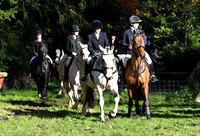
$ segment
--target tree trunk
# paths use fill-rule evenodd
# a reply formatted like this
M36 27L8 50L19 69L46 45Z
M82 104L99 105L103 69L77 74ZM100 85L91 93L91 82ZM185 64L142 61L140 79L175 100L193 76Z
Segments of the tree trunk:
M187 14L185 14L185 27L184 25L185 33L185 46L187 46Z

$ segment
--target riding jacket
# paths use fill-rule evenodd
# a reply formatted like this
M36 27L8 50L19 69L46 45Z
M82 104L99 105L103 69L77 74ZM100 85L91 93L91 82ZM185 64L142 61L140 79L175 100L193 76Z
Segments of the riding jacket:
M100 32L99 34L99 38L97 39L96 35L93 33L88 35L88 49L90 52L90 54L94 55L96 53L100 53L102 52L99 47L99 45L104 48L107 46L111 47L110 46L109 41L108 42L107 36L105 32Z
M43 42L46 46L48 50L48 46L46 42L44 41L46 40L43 40L40 42L37 40L36 39L33 43L33 52L35 56L38 56L39 46L41 42L42 44Z
M76 40L74 36L75 35L68 35L67 38L66 46L64 50L65 54L69 55L67 56L72 56L72 52L76 52L77 53L81 50L81 46L80 43L84 43L82 36L78 35L76 36Z
M133 38L133 33L131 29L127 29L124 34L122 44L125 48L125 53L128 54L132 54L131 48L130 50L129 47L131 45L133 45L133 40L134 36ZM144 45L148 44L147 43L147 40L145 35L143 34L142 36L144 40ZM136 32L136 34L140 34L142 31L143 30L137 29Z

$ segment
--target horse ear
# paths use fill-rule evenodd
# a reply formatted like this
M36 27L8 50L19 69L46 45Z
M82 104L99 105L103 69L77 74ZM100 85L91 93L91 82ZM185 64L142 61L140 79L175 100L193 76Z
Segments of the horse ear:
M80 42L80 45L82 49L84 45Z
M141 37L144 33L144 30L142 30L142 33L141 31L140 35Z
M100 50L103 51L104 54L106 51L106 49L105 49L99 45Z
M111 50L113 53L114 49L114 46L111 46Z
M89 46L87 44L83 44L80 42L81 49L82 48L87 48Z

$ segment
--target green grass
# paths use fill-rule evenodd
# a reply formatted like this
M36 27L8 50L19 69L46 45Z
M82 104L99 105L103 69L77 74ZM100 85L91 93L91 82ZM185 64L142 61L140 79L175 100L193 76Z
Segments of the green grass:
M130 119L126 117L128 108L127 104L128 102L128 97L126 93L120 93L121 97L119 105L117 117L113 120L109 120L105 123L100 123L100 112L97 99L95 103L94 113L83 116L81 112L82 105L80 104L77 109L71 109L67 107L69 98L62 98L57 94L59 90L59 85L55 83L49 83L48 99L42 100L37 97L37 90L36 86L19 90L11 89L13 90L6 90L0 93L0 135L18 136L25 135L39 135L46 136L53 135L51 136L69 135L80 136L84 135L88 136L92 135L109 136L107 135L116 136L136 136L160 136L158 135L167 136L172 135L183 136L187 136L191 135L196 136L200 136L200 103L186 104L174 104L165 101L165 95L158 95L152 94L149 96L150 108L152 119L148 121L144 115L140 116L135 114L135 108L133 107L134 116ZM104 109L107 117L110 110L112 110L114 104L113 95L106 91L104 95L105 103Z

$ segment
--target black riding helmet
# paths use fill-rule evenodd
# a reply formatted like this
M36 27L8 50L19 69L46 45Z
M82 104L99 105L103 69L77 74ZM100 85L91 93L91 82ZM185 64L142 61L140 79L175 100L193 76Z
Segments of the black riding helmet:
M78 26L74 24L74 25L71 26L71 32L79 32L79 30L80 30Z
M136 16L132 15L129 19L130 24L133 23L138 23L143 21L141 20L140 19L140 18Z
M36 36L41 35L42 35L42 31L38 30L36 32Z

